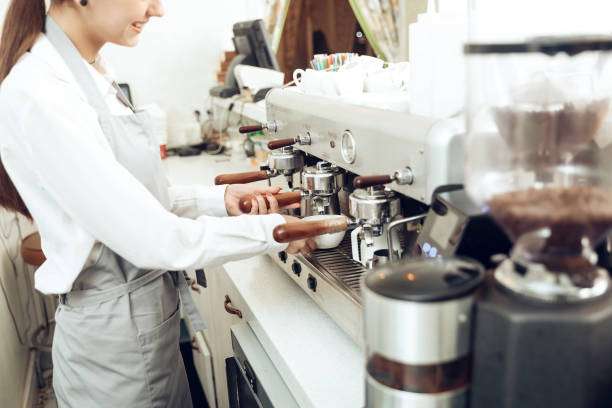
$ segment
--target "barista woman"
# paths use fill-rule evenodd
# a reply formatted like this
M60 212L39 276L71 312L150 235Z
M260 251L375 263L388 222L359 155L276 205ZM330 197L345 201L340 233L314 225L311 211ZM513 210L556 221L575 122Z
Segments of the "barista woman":
M178 288L186 288L184 274L166 271L199 268L268 252L305 252L315 248L312 241L297 241L288 246L273 242L272 229L287 220L278 214L268 214L261 195L266 193L274 211L279 206L271 195L275 189L240 186L167 188L156 144L151 138L151 127L144 113L136 111L117 91L116 83L108 76L98 50L107 42L134 47L148 19L164 14L159 0L52 0L47 17L44 0L12 0L5 19L0 50L0 153L4 168L0 166L0 204L35 219L47 260L36 273L36 288L44 293L61 294L53 346L54 386L60 407L191 407L188 385L178 347ZM259 194L251 212L264 215L241 215L237 198L249 193Z

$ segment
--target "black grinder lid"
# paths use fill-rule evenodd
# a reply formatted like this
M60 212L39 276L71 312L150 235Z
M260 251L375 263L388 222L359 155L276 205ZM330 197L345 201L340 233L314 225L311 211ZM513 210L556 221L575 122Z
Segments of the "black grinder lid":
M447 259L435 258L411 258L399 263L378 268L370 272L366 278L364 283L367 289L382 296L400 300L419 302L434 302L461 297L473 291L483 282L485 274L483 266L477 262L466 258L451 258Z

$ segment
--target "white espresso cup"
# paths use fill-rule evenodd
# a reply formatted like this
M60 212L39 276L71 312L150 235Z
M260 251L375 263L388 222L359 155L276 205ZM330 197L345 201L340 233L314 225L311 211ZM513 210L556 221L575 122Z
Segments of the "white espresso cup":
M368 73L365 79L364 88L366 92L383 92L396 91L401 89L403 85L402 78L390 69L383 69L378 71Z
M335 78L337 73L335 72L318 71L310 69L302 70L304 69L296 69L293 73L293 79L297 87L304 93L314 95L337 96L338 94Z
M348 70L344 71L339 71L335 73L334 80L336 88L337 94L341 96L354 95L361 94L364 89L364 83L365 75L363 72L356 70Z
M314 70L310 69L302 70L304 69L296 69L293 73L293 79L296 86L304 93L309 94L313 94L317 95L322 93L321 90L320 81L318 78L318 72Z

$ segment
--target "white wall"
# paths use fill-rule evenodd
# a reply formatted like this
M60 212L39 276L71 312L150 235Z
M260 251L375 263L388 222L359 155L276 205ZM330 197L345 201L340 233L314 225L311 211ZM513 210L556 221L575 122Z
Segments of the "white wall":
M162 0L165 8L165 17L152 19L141 35L140 44L134 48L126 48L108 44L102 52L114 70L119 82L126 82L130 84L135 103L141 105L156 103L175 117L179 117L185 120L192 120L194 110L204 111L209 88L216 85L216 72L219 68L224 50L232 50L231 29L234 22L263 17L264 0ZM9 0L0 0L0 23L2 22Z
M224 50L233 50L231 39L233 22L262 17L261 5L264 0L164 0L166 14L163 18L151 20L141 35L140 44L135 48L125 48L108 44L103 53L114 68L119 80L130 84L136 105L156 103L176 117L177 111L184 120L191 120L193 110L204 110L209 88L216 85L216 73L219 68Z

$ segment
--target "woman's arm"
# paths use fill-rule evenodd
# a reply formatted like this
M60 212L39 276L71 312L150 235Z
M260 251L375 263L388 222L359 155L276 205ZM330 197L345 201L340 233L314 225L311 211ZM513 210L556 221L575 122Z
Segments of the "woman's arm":
M178 185L180 186L171 186L168 190L172 205L171 212L179 216L194 219L202 215L207 215L220 217L228 215L225 202L225 196L226 186Z
M200 216L195 219L181 218L164 209L157 199L116 160L110 148L104 145L105 138L99 126L96 113L75 94L75 104L59 104L50 95L34 98L30 95L2 90L10 94L2 100L12 102L10 106L3 106L2 111L13 111L4 120L15 120L20 130L19 140L34 171L40 179L40 184L67 214L98 240L129 261L142 268L182 269L214 265L263 253L284 250L286 245L276 243L271 235L274 227L284 222L284 218L278 214L216 218L208 216Z

